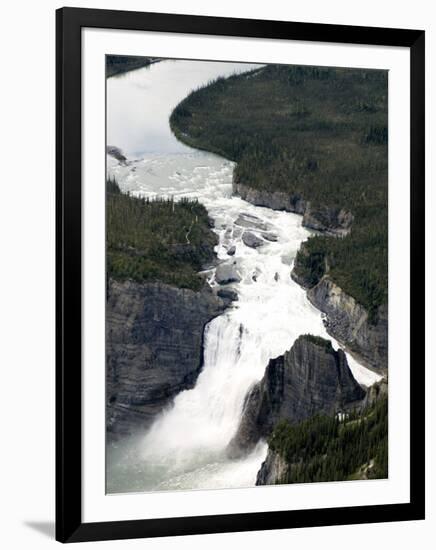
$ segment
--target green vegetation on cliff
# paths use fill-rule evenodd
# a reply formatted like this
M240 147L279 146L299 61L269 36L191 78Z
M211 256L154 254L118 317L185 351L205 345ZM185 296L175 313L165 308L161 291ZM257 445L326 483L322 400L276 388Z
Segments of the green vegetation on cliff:
M381 218L377 224L377 219L369 220L368 224L353 223L351 234L344 238L334 238L323 236L314 236L304 243L298 252L295 262L294 269L298 277L304 280L306 286L311 287L318 283L328 268L329 275L342 289L363 305L368 312L369 321L373 323L377 321L378 306L387 303L388 293L388 280L387 211L381 214Z
M112 55L106 55L106 76L109 77L116 75L122 74L129 71L143 67L148 66L156 60L153 58L138 56Z
M337 481L364 478L388 478L388 405L387 396L383 395L362 413L350 413L342 422L338 417L315 416L298 424L293 424L283 421L276 426L269 442L270 449L280 454L288 465L287 472L280 483L295 483Z
M326 351L328 352L335 353L333 348L332 345L331 340L326 339L322 337L311 334L305 334L301 336L300 335L299 339L304 339L313 344L322 348Z
M198 273L206 263L213 260L216 237L213 233L206 209L196 201L183 200L179 202L160 199L151 200L138 198L121 193L115 180L107 179L107 211L106 215L107 233L107 276L118 280L131 279L141 282L161 282L195 290L201 289L202 279Z
M269 65L250 73L219 79L192 93L180 103L171 115L170 124L177 137L190 145L215 152L236 162L235 181L261 191L283 191L293 197L301 197L315 206L350 210L354 217L351 233L344 238L317 237L309 246L310 258L305 259L306 276L314 285L324 273L325 265L329 266L331 277L348 293L370 311L371 318L375 319L378 306L387 301L387 203L388 191L387 118L388 92L386 71L298 66Z

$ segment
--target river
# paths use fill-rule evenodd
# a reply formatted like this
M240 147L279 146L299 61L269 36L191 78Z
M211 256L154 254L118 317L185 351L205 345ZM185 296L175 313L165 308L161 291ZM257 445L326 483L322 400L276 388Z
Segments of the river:
M322 321L321 313L310 304L303 289L291 279L290 274L295 256L301 244L311 234L301 224L302 216L254 206L232 195L233 163L216 155L190 148L176 140L169 127L169 116L173 109L190 91L214 78L254 69L257 65L196 61L165 61L107 80L107 143L120 148L129 160L125 166L108 155L108 173L116 177L123 191L146 197L167 196L196 198L204 204L214 222L219 241L216 252L218 259L230 264L239 281L230 285L238 293L238 302L207 325L204 340L204 366L193 389L181 392L175 399L173 407L163 412L146 435L117 443L107 449L107 490L111 493L185 489L210 489L254 486L259 467L266 456L267 444L262 441L248 457L238 460L229 460L224 450L238 427L245 397L254 383L261 379L269 360L289 350L298 335L309 333L329 338ZM380 378L347 355L351 370L361 384L370 385ZM266 237L259 248L248 247L241 241L244 228L260 238ZM210 286L217 286L214 268L207 274ZM233 257L226 253L231 247L236 247Z

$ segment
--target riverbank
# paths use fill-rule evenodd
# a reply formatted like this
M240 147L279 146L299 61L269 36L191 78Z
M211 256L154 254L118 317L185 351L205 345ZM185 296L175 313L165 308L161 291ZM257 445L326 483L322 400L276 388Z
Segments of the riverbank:
M107 78L123 74L136 69L148 66L159 61L160 60L156 58L136 56L110 55L106 55L106 76Z
M190 94L171 114L170 124L177 137L189 145L211 150L237 162L233 184L234 192L254 205L303 214L303 226L324 233L311 237L297 257L294 278L306 288L314 286L327 276L348 300L342 301L359 305L369 333L375 332L381 348L387 348L387 83L385 72L308 67L267 66L251 73L219 80ZM311 301L331 318L328 325L332 335L377 372L387 372L387 353L378 353L376 362L367 360L371 353L364 345L372 345L374 338L353 338L354 327L347 325L350 315L331 315L332 309Z
M269 361L262 380L251 389L246 399L239 427L228 447L229 456L239 458L251 450L262 440L268 440L268 453L257 475L256 485L287 483L320 482L354 479L386 478L388 474L387 465L388 432L387 417L387 384L382 382L367 389L362 388L355 379L349 366L346 355L341 349L336 351L328 339L307 334L299 337L288 352Z
M218 239L212 229L212 223L204 206L196 200L185 199L177 202L168 198L142 199L121 192L116 181L108 178L106 203L107 221L107 277L121 281L129 279L139 282L158 282L198 291L204 284L204 278L198 273L216 260L214 248L218 243Z
M212 74L230 74L237 70L236 65L184 61L161 63L149 70L137 71L128 79L113 80L108 88L108 112L128 103L137 125L137 132L132 133L130 117L109 117L110 141L125 150L125 158L108 156L108 172L117 178L123 191L146 199L174 197L175 202L196 198L206 209L214 224L213 230L219 239L215 250L219 265L204 273L214 294L237 298L233 305L208 323L204 331L202 369L191 391L180 391L146 433L108 448L108 492L124 492L149 490L204 489L254 486L259 469L267 454L267 445L262 441L238 461L227 455L229 443L240 425L245 403L251 388L260 382L270 361L287 353L302 333L328 338L320 313L308 302L305 291L291 279L290 271L298 249L310 232L301 225L301 218L291 213L256 206L232 194L232 181L235 164L216 155L181 146L172 134L167 135L169 113L190 90L210 80ZM117 302L123 306L125 324L114 315L114 326L123 342L130 342L115 359L115 366L126 365L118 378L119 382L141 394L161 374L144 367L159 350L161 360L169 359L172 365L177 363L176 353L184 354L185 350L179 338L180 330L190 328L185 321L176 327L160 314L159 296L151 300L158 306L150 308L149 296L142 300L134 288L134 303L128 303L129 288L121 288ZM376 377L349 357L349 368L358 382L369 386ZM137 119L144 111L144 93L153 109L155 131L150 131L150 116ZM152 349L154 334L147 330L148 325L172 345L163 346L157 340L157 347ZM133 350L137 359L134 369L129 369ZM341 357L338 343L332 339L332 345ZM133 391L128 407L135 407ZM177 314L178 301L171 310ZM130 140L122 141L127 134ZM160 143L156 136L164 138Z
M388 478L388 400L386 394L380 394L377 400L367 406L360 413L352 412L345 414L340 418L336 415L324 416L316 415L296 424L283 420L276 426L269 440L269 448L267 456L258 473L256 485L287 484L298 483L384 479Z
M203 364L203 336L206 325L230 303L215 295L199 271L216 260L214 248L218 241L205 208L196 201L144 200L121 192L115 179L110 177L107 181L106 224L107 253L106 361L107 433L112 440L149 427L160 412L170 404L175 395L194 386Z

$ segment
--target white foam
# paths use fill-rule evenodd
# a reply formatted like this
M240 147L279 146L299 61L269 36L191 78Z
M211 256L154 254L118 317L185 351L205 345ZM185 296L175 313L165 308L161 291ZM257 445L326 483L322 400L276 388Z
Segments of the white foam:
M233 264L242 281L230 285L239 298L232 308L208 324L205 334L204 367L193 389L181 392L174 400L174 406L159 417L147 435L135 443L134 462L144 473L141 490L161 490L183 488L206 488L250 486L254 484L257 472L266 455L266 445L262 444L245 460L229 461L225 454L226 447L238 427L245 398L250 388L261 379L269 360L289 350L299 335L309 333L331 339L336 350L339 346L326 332L320 312L311 305L304 290L291 279L290 274L294 258L302 242L309 237L309 232L301 226L302 216L254 206L232 195L232 177L234 164L213 154L192 150L162 154L145 154L139 161L123 166L113 159L108 157L108 172L117 178L122 190L146 197L167 196L178 200L184 197L195 198L204 204L214 222L219 241L216 252L219 259ZM258 249L247 247L242 240L243 228L234 224L240 213L254 216L278 237L276 242L265 241ZM367 386L381 378L368 370L347 354L350 367L358 382ZM113 490L138 490L138 479L129 489L129 474L119 484L113 483ZM248 230L261 238L263 231L254 226ZM236 253L229 258L226 250L235 245ZM210 275L211 284L215 284L213 269Z

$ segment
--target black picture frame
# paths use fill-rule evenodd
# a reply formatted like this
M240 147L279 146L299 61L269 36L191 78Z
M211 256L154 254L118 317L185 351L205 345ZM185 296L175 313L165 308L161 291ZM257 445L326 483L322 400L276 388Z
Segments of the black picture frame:
M212 533L425 519L425 451L424 306L425 302L424 289L424 195L425 165L424 161L425 31L414 30L255 20L72 8L61 8L56 12L56 129L57 229L56 294L57 347L56 414L56 539L62 542L88 541ZM411 138L410 158L411 222L411 276L410 443L410 502L395 504L207 516L82 523L82 415L81 410L82 312L81 139L81 54L82 46L81 31L83 27L262 38L404 47L410 49L411 72L410 76Z

